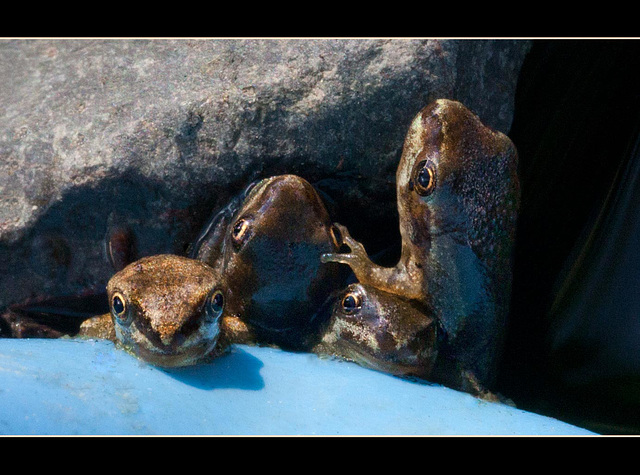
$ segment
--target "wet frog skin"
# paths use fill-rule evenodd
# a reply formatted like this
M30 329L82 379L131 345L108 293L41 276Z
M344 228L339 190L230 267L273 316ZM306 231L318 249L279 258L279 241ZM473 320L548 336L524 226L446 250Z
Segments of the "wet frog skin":
M417 303L360 283L354 283L336 295L324 309L330 314L320 342L312 349L316 354L335 356L353 361L363 366L394 375L408 377L429 378L438 353L438 325L428 309L420 307Z
M217 269L223 277L226 290L225 325L235 341L250 338L262 343L271 343L290 349L305 349L317 323L314 318L318 309L330 294L344 285L344 272L336 265L328 265L321 263L321 254L335 252L340 248L335 228L321 199L310 183L297 175L280 175L262 180L245 191L241 203L228 207L218 214L199 239L191 255Z
M173 255L158 255L141 259L127 266L112 277L107 286L108 297L111 310L110 314L95 318L83 323L80 335L114 339L128 351L144 360L161 367L185 366L196 363L211 353L219 342L222 311L224 307L224 298L219 286L220 279L214 269L199 261Z
M448 100L438 100L425 107L414 119L407 134L396 176L399 220L402 243L401 257L395 267L379 267L370 260L362 244L352 239L345 227L339 225L340 235L351 252L323 255L323 262L338 262L349 265L360 282L402 297L431 305L446 334L460 365L483 385L492 385L496 361L502 341L511 288L511 261L520 191L517 173L517 155L514 145L508 137L487 127L461 103Z
M435 383L469 393L484 400L514 405L511 401L496 393L491 392L476 378L475 374L462 366L433 310L418 303L361 283L353 283L344 290L329 299L322 310L330 315L326 320L319 342L311 350L321 357L335 357L351 361L368 368L400 377Z
M215 349L214 354L221 352L231 343L264 343L299 349L313 341L316 310L329 294L342 286L344 274L338 266L328 266L320 262L321 253L338 250L337 239L326 209L314 189L306 180L294 175L283 175L262 180L248 187L213 217L196 241L188 257L165 255L147 257L128 265L112 277L107 286L112 314L89 320L82 325L80 336L113 339L142 359L160 366L182 366L196 363ZM121 246L122 231L118 229L117 238L108 248Z

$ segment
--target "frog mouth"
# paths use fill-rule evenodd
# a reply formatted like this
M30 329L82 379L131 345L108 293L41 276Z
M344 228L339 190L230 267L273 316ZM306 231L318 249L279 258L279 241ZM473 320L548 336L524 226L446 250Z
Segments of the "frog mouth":
M170 348L159 348L155 346L149 347L141 346L137 348L137 356L155 366L164 367L177 367L190 366L196 364L202 360L205 356L213 351L217 343L217 338L214 340L203 340L194 345L174 347Z
M424 368L408 361L403 361L391 352L386 352L375 349L368 345L363 341L355 342L344 336L341 336L335 339L326 339L321 342L317 348L320 353L329 354L335 357L341 358L367 368L384 373L402 377L413 377L426 378L430 371L430 367Z
M215 348L219 334L219 327L217 323L202 322L201 324L181 330L175 333L168 342L164 342L160 337L159 333L146 325L135 325L137 331L131 335L132 339L131 351L140 358L156 366L167 367L189 366L195 364L202 359Z
M403 375L411 370L404 365L387 360L383 355L377 354L369 349L365 348L363 344L354 343L344 339L338 339L331 347L327 348L333 355L355 363L359 365L377 371L397 375Z

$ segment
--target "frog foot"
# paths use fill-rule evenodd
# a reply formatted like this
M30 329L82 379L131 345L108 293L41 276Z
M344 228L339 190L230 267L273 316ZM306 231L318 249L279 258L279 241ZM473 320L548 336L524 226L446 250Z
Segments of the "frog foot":
M367 284L390 293L402 295L407 294L412 296L415 295L422 296L422 289L419 285L415 289L411 288L407 288L406 280L398 279L398 269L395 267L382 267L372 262L362 244L351 237L346 227L337 223L333 223L334 229L337 230L340 236L336 236L337 244L349 246L349 252L345 253L333 252L320 255L321 262L338 262L349 266L360 283Z
M334 223L334 226L339 232L340 237L337 243L339 245L345 245L349 247L350 251L349 253L326 253L321 255L321 262L325 263L332 262L342 263L351 266L354 271L359 267L365 266L369 259L364 246L359 242L351 237L349 231L345 226L338 223Z

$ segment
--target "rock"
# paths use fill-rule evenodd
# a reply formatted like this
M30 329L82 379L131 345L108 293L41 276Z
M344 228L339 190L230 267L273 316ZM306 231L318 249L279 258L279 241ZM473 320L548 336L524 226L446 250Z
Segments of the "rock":
M71 295L103 288L112 272L105 258L103 238L111 225L132 229L140 255L183 252L213 211L250 180L286 172L303 176L324 191L337 219L373 250L387 247L397 232L394 177L407 127L414 114L433 99L444 97L461 101L490 126L507 133L511 124L516 81L530 42L515 40L337 40L3 40L0 44L0 215L0 312L9 305L44 296Z

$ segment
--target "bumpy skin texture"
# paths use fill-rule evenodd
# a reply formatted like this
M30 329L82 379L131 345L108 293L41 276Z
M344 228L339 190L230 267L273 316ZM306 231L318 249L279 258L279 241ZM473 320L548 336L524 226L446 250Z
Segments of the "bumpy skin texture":
M339 266L322 264L320 259L323 253L336 252L339 247L333 224L323 203L315 190L306 180L294 175L282 175L265 179L255 184L242 194L242 200L231 204L217 215L199 239L191 254L195 258L202 260L221 273L228 293L224 315L225 325L232 341L254 340L264 343L273 343L287 348L302 349L309 345L308 338L314 332L316 311L331 293L343 285L344 274Z
M321 254L338 250L339 245L327 211L315 190L306 180L294 175L282 175L265 179L250 186L213 217L196 241L188 257L165 255L144 258L127 266L112 277L107 286L112 315L97 317L82 324L80 335L88 337L105 337L114 339L142 359L160 366L182 366L196 363L210 353L216 354L231 343L263 343L304 350L316 340L319 323L315 318L317 310L331 293L343 286L344 274L339 266L321 264ZM126 305L126 312L119 316L113 300L117 294ZM215 313L211 308L211 299L217 292L223 304Z
M173 255L159 255L140 259L118 272L110 279L107 288L111 310L109 317L112 323L113 333L109 328L106 315L85 323L80 333L86 336L102 336L115 339L126 349L142 359L156 365L165 367L184 366L196 363L212 352L219 340L220 332L220 321L224 302L213 300L219 288L220 279L216 271L202 262Z
M316 354L342 357L373 369L400 376L413 376L426 379L430 376L437 354L438 347L436 343L438 336L437 322L429 316L431 312L417 303L360 283L353 283L331 300L332 304L326 306L325 311L330 314L321 341L312 349Z
M344 244L350 247L350 253L323 255L323 262L341 262L349 265L360 282L390 293L431 305L445 332L448 343L447 363L455 360L458 372L464 372L481 385L489 387L493 383L498 354L501 347L511 291L512 252L520 194L517 173L517 155L514 145L508 137L483 125L479 119L460 103L448 100L438 100L427 106L415 117L408 131L396 176L400 231L402 239L402 250L399 262L392 268L380 267L371 262L363 246L350 237L347 228L340 227Z

